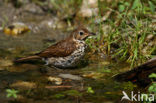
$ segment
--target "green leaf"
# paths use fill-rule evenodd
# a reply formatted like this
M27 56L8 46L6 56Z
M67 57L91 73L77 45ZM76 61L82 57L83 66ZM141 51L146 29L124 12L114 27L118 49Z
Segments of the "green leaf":
M58 99L66 96L63 94L55 94L54 97Z
M71 96L82 96L82 95L79 91L75 90L68 90L63 93Z
M11 89L6 89L6 92L10 93L11 91L12 93Z
M155 5L150 1L148 1L150 8L151 12L153 12L154 14L155 10Z
M149 75L149 78L156 78L156 73L153 73Z
M125 2L124 5L126 6L130 6L130 3L129 2Z
M137 8L140 4L140 0L136 0L133 2L132 9L133 9Z
M8 99L10 97L18 98L17 97L17 95L18 91L13 89L6 89Z
M12 95L14 96L12 97L17 98L17 95L15 94Z
M119 5L119 11L122 12L125 10L125 6L123 5Z
M93 94L94 93L94 89L93 91L92 87L88 87L87 89L87 93L89 93Z
M111 70L109 69L104 69L103 72L107 73L111 73Z
M7 96L8 98L12 96L12 94L7 94Z
M152 92L156 93L156 83L152 83L152 84L148 89L149 92Z

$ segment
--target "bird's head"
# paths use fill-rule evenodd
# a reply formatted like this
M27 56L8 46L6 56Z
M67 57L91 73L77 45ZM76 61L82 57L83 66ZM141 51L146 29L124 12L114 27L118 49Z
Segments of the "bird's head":
M77 40L84 41L90 36L97 35L95 33L91 32L85 28L84 27L80 27L78 28L72 32L72 37Z

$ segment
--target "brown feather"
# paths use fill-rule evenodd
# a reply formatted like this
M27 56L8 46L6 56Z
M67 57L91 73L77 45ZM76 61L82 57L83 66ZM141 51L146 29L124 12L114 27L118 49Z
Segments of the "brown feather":
M41 57L45 58L49 57L47 58L52 57L64 57L70 55L72 53L73 53L76 48L75 42L70 38L63 40L54 45L53 45L49 47L43 51L37 54L35 54Z
M42 58L36 55L33 56L30 56L18 59L14 61L15 63L27 61L35 59L40 59Z

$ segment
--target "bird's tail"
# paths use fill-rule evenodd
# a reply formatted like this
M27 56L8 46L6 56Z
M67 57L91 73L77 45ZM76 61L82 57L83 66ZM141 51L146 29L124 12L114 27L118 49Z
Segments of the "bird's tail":
M14 63L26 62L27 61L32 60L41 59L41 57L36 55L32 56L31 56L20 58L14 61Z

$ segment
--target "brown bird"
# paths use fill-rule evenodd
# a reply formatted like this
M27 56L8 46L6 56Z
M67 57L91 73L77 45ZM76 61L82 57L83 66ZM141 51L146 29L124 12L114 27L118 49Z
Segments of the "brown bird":
M22 58L15 60L15 63L23 62L36 59L41 59L46 62L46 65L49 65L54 66L60 68L66 68L75 67L78 63L80 59L84 56L86 47L87 47L85 41L89 36L95 35L96 34L89 31L85 28L84 27L80 27L73 31L69 37L51 46L39 53L35 54L35 55Z

